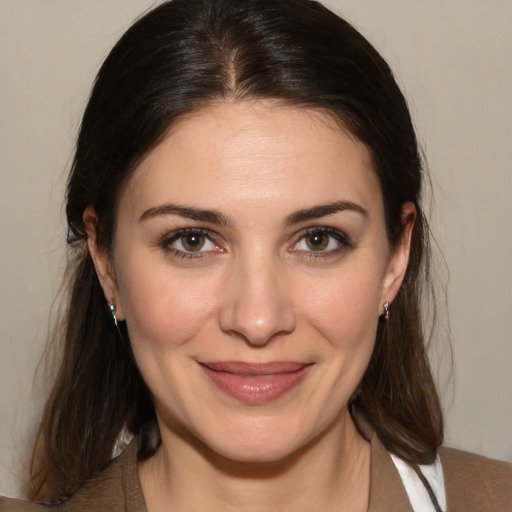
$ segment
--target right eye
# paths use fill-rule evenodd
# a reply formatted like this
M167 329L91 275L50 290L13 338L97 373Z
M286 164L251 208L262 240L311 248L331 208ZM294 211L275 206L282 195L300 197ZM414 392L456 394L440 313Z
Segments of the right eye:
M202 253L209 252L222 252L222 250L213 240L212 236L208 231L196 228L187 228L175 232L166 237L163 242L163 246L172 252L177 256L184 258L197 257L201 257Z

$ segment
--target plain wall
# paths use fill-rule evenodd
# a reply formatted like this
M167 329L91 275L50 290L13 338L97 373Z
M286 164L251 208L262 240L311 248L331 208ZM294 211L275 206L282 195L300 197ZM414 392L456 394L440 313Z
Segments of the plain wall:
M448 304L454 361L452 376L448 380L449 350L445 344L448 327L445 304L439 303L442 323L434 363L440 382L447 420L447 444L512 462L512 405L512 341L508 323L512 313L512 171L512 92L512 1L502 0L332 0L324 2L356 25L383 54L395 72L408 98L432 174L434 198L433 229L449 269ZM27 456L45 390L33 382L33 376L44 347L51 303L62 277L66 235L62 210L63 191L79 120L94 76L107 51L134 17L154 3L146 0L0 0L0 220L2 249L0 253L1 288L0 293L0 494L17 495L26 467Z

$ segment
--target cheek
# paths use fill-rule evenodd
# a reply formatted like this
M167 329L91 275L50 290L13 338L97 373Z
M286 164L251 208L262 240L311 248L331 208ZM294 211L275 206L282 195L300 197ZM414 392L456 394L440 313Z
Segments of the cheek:
M134 350L140 345L149 345L155 350L181 345L191 338L195 333L213 317L216 306L211 299L216 296L208 285L209 281L176 275L169 271L169 267L164 265L160 268L154 261L151 265L137 264L136 259L122 264L123 271L118 275L119 289L124 313Z
M362 342L373 345L377 325L382 286L380 277L373 266L366 266L360 269L351 267L342 272L337 272L336 275L326 276L316 280L314 288L304 286L303 290L298 292L299 296L307 297L302 306L303 315L307 317L310 324L328 340L332 346L349 350L359 348Z

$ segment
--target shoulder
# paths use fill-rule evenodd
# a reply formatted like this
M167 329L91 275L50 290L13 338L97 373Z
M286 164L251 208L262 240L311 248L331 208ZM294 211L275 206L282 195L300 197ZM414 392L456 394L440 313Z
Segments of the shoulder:
M443 470L447 500L448 510L464 510L460 507L469 506L469 510L494 511L510 511L512 507L512 464L454 449L441 447L439 451Z
M18 499L13 499L2 497L0 497L0 512L41 512L45 510L49 511L52 510L59 510L59 506L57 505L52 506L48 505L37 504L25 501Z
M105 512L115 510L124 510L124 505L122 480L117 464L113 463L108 468L86 484L78 491L67 500L54 504L33 503L19 499L0 498L0 512L76 512L80 511L84 512L89 511Z
M107 468L92 479L88 483L69 499L61 503L52 505L38 504L16 499L0 498L0 512L41 512L45 511L80 512L92 511L97 512L111 512L117 510L124 510L128 512L146 510L144 500L138 479L137 470L137 442L132 442L125 451L110 464Z

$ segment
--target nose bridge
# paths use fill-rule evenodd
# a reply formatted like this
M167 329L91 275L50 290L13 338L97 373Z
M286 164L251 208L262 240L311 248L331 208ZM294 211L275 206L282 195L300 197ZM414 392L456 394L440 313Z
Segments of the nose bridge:
M295 326L295 314L286 289L283 269L275 257L260 251L257 255L254 251L250 256L238 258L227 285L230 289L227 301L221 313L221 328L232 335L241 337L248 343L252 345L264 345L277 335L292 332Z

